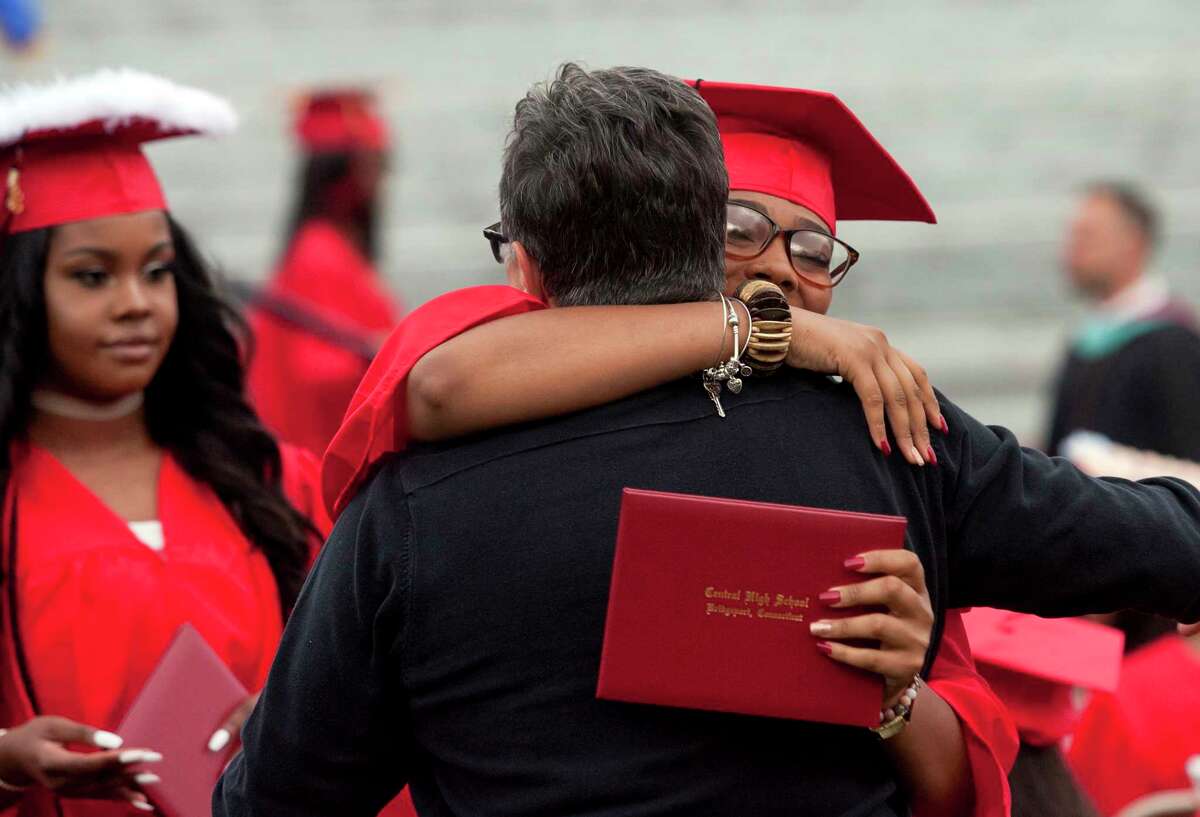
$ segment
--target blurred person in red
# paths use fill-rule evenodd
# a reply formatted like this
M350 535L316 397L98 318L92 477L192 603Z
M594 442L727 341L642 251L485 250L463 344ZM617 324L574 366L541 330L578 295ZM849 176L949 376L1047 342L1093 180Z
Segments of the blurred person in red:
M311 93L299 107L293 129L303 153L298 191L281 260L269 284L257 298L251 320L254 336L247 388L262 420L283 439L320 455L332 437L377 345L399 319L401 307L388 293L375 265L378 253L380 201L390 145L386 124L375 110L371 95L361 90L324 90Z
M1090 314L1076 333L1057 377L1046 452L1060 456L1064 440L1075 431L1094 431L1117 443L1139 449L1195 461L1200 459L1200 425L1195 414L1200 403L1200 337L1192 308L1171 295L1166 280L1149 269L1161 235L1160 215L1145 193L1129 183L1101 181L1086 187L1066 240L1062 262L1073 287L1089 304ZM1124 612L1106 618L1127 633L1126 650L1131 651L1172 630L1172 623L1143 614Z
M1200 753L1200 653L1197 638L1167 635L1126 657L1119 687L1094 696L1084 712L1067 757L1079 780L1105 815L1117 814L1144 796L1188 788L1189 776L1184 769L1189 758ZM1175 471L1194 484L1200 484L1200 471L1195 463L1148 454L1114 444L1094 436L1077 435L1065 446L1071 459L1090 473L1140 480L1148 471L1165 472Z
M435 439L596 404L613 388L630 391L684 374L711 361L713 339L702 332L692 350L680 348L672 360L662 352L680 347L680 325L697 317L697 306L715 310L716 304L641 307L592 307L554 326L555 311L515 288L479 287L446 295L414 311L394 334L360 390L325 462L331 497L340 503L355 485L336 483L345 465L407 448L409 439ZM781 201L817 207L834 230L839 219L933 220L932 211L903 171L839 100L822 92L703 82L699 91L718 116L731 187L726 233L769 227L764 210ZM928 708L901 737L888 741L889 752L914 796L914 814L943 815L958 770L964 773L975 817L1007 815L1009 769L1017 752L1016 732L1003 706L976 672L957 611L950 613L929 682ZM768 252L746 259L731 243L726 262L726 291L730 295L748 279L770 280L785 292L796 321L807 329L794 335L789 365L817 368L835 359L868 403L869 385L904 383L909 409L894 405L892 388L884 389L897 447L913 465L935 461L916 450L931 451L927 423L940 429L942 420L927 380L917 364L886 344L872 345L876 330L824 316L849 264L831 263L836 276L803 277L788 253L776 251L783 238L772 236ZM868 420L879 449L890 453L882 406ZM495 261L507 257L508 248L496 228L488 228ZM816 144L839 144L827 164L817 160ZM827 230L808 238L827 251L834 245ZM508 388L514 376L525 384L517 393ZM471 328L495 320L484 332ZM611 371L629 373L614 381ZM946 719L926 718L936 710ZM830 164L840 181L831 181Z
M1069 761L1084 789L1089 793L1103 815L1112 815L1142 796L1168 790L1191 788L1185 765L1190 757L1200 753L1200 645L1196 637L1169 635L1127 657L1123 668L1120 683L1115 692L1095 695L1083 714L1069 753Z
M1010 775L1013 817L1096 817L1098 813L1069 770L1062 752L1080 723L1080 695L1103 694L1116 689L1121 669L1123 634L1114 628L1080 619L1045 619L1036 616L979 607L962 616L979 671L1012 714L1020 737L1020 749Z
M144 793L156 784L154 747L126 747L114 732L181 625L191 624L248 690L260 690L313 555L329 526L316 492L316 459L300 449L276 443L244 399L237 315L220 297L201 255L171 213L141 143L168 137L231 131L237 119L227 103L209 94L132 71L109 71L44 86L17 86L0 95L0 483L3 502L0 554L0 810L12 806L21 817L108 817L151 808ZM210 752L228 752L257 696L251 695L224 723L202 724Z

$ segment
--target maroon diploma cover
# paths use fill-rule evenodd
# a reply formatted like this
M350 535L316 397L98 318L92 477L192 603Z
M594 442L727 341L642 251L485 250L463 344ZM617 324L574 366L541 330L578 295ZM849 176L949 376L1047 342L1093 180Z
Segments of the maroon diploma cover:
M193 626L185 624L181 628L133 703L118 731L128 747L143 747L162 753L162 762L146 768L162 778L160 783L144 787L145 792L159 812L167 817L210 817L213 789L230 752L209 752L207 743L214 732L249 694Z
M817 599L827 589L869 578L844 567L845 560L865 551L903 547L905 518L627 489L623 496L597 693L603 699L871 727L879 725L882 677L835 662L820 652L808 626L812 621L864 614L865 609L834 610Z

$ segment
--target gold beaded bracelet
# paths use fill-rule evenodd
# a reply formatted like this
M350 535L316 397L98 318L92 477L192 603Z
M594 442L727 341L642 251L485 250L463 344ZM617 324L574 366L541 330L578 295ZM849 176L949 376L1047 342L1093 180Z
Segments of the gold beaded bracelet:
M919 673L913 679L909 687L905 689L896 705L880 713L880 726L871 729L881 740L886 740L896 736L904 730L910 721L917 696L925 684Z
M772 282L761 280L753 280L742 283L735 296L744 303L751 317L751 325L745 360L756 375L763 376L773 374L783 365L789 350L792 332L792 323L790 307L782 290Z

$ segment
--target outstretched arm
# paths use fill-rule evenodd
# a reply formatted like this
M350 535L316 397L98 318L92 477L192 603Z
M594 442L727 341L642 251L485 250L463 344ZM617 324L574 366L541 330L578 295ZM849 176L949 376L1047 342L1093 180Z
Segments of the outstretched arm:
M553 308L504 318L474 328L429 351L414 367L409 378L407 396L409 430L416 439L446 439L484 429L562 414L609 402L699 371L731 356L733 338L727 334L721 348L723 309L717 302L664 305ZM852 383L863 403L869 431L876 446L888 454L887 425L891 425L899 452L917 466L932 459L928 427L944 428L941 412L924 370L893 347L878 329L792 308L793 334L787 365L840 376Z
M1067 461L1022 448L1010 432L998 427L985 427L945 400L953 431L944 444L945 458L937 475L945 505L950 607L987 606L1056 617L1131 608L1189 622L1200 620L1200 493L1189 484L1166 477L1134 482L1114 478L1090 479Z

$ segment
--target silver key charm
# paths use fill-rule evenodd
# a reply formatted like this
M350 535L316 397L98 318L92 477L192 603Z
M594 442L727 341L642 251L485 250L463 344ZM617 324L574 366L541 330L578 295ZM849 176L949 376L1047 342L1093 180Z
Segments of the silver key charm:
M704 387L710 398L714 404L719 417L725 418L726 415L720 400L721 384L713 380L704 382Z

